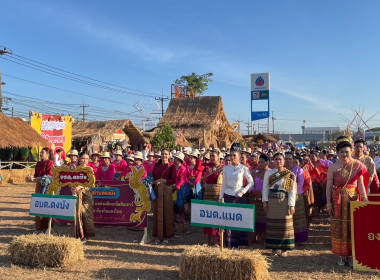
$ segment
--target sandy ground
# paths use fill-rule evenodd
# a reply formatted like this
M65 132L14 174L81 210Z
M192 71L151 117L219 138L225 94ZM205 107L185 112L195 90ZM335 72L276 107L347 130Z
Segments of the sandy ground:
M183 250L195 244L202 244L204 240L203 229L195 227L191 228L192 232L173 239L170 245L156 245L152 243L142 246L132 241L141 239L143 232L127 230L123 227L96 227L96 237L85 245L85 252L86 260L69 269L53 268L35 268L11 264L7 250L8 245L14 236L33 233L34 229L33 217L29 216L29 210L30 196L34 189L34 184L25 184L21 185L10 185L0 186L1 193L0 200L0 279L92 279L179 279L179 258ZM254 245L250 250L258 250L267 257L271 264L269 271L272 279L380 279L380 274L372 273L357 272L348 267L339 267L336 263L336 257L330 252L329 224L327 216L322 216L315 219L308 243L297 247L295 251L291 252L287 258L275 257L270 257L270 251L264 249L262 244ZM73 231L72 226L54 226L54 233L58 235L72 235Z

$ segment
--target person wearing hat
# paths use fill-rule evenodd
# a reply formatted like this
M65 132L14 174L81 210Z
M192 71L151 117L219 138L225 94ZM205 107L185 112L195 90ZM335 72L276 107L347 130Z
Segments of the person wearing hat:
M155 161L158 162L161 158L161 151L159 151L155 153Z
M218 201L222 187L222 174L224 165L220 163L219 150L214 149L210 153L209 151L204 154L200 156L196 163L195 170L202 172L203 176L204 186L203 200ZM216 244L221 241L216 238L218 229L210 228L204 228L204 232L206 237L206 244L211 246L211 236L215 236L216 240L215 241ZM207 156L211 157L209 162L203 162L203 159Z
M109 152L104 152L102 156L101 155L102 163L102 167L98 169L96 176L96 180L99 181L110 181L114 178L115 172L115 170L114 165L111 165L111 156Z
M118 150L114 152L114 154L115 160L110 164L114 166L115 172L113 180L118 181L120 181L124 173L125 175L125 173L127 169L127 164L125 160L123 159L123 155L121 150Z
M184 224L185 220L184 219L184 212L189 209L190 196L190 192L189 185L186 183L188 179L187 169L185 165L183 164L185 156L181 151L173 155L174 159L174 163L176 170L176 178L175 187L177 190L177 200L175 204L176 224Z
M143 162L144 167L147 172L148 177L149 176L152 176L153 172L153 169L156 162L155 161L155 156L153 152L150 152L147 157L148 159L148 160Z
M100 155L98 151L93 151L93 153L91 155L91 162L89 162L88 166L92 168L94 172L95 175L101 167L102 165L102 164L100 160Z
M144 173L142 177L141 176L141 180L147 177L147 172L144 167L143 164L143 159L144 157L142 152L138 151L133 155L133 160L134 160L133 164L128 164L126 171L124 174L124 179L125 181L129 181L127 174L132 173L132 169L131 166L132 166L137 170L141 170L139 169L144 168ZM132 159L132 155L129 155L130 159ZM127 159L128 161L128 158Z
M153 219L152 236L157 237L156 244L159 244L162 240L164 244L169 244L169 239L174 237L174 226L173 197L173 191L171 186L175 184L176 180L176 169L174 165L169 165L169 157L170 151L164 148L161 152L161 159L156 164L153 170L153 176L155 185L154 190L156 198L153 202Z
M202 189L201 184L202 172L195 169L196 162L199 156L196 152L195 150L194 152L189 155L189 164L187 165L188 181L188 185L189 185L193 195L193 198L196 199L202 200Z
M78 160L79 154L77 150L73 149L72 149L69 154L70 162L66 165L68 166L75 165L73 166L78 166Z

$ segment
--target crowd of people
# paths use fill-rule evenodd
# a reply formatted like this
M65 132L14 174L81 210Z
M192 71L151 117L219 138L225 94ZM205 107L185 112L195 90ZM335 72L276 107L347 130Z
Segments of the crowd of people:
M215 201L255 205L255 233L226 230L225 246L231 249L238 249L242 246L248 246L256 242L265 244L265 248L272 249L272 255L286 257L289 251L294 249L296 245L308 242L308 235L314 216L329 212L331 227L331 241L333 253L339 256L338 265L352 264L349 201L368 201L367 194L379 192L379 183L377 173L380 169L380 155L374 160L366 154L365 140L359 139L353 144L344 136L338 138L336 148L327 150L293 148L286 151L278 151L244 148L238 143L232 145L230 149L198 149L185 148L179 151L165 149L157 152L139 151L128 153L118 150L100 153L95 151L90 156L85 152L80 154L74 149L69 154L70 166L92 167L97 181L115 180L126 181L133 165L136 169L144 169L142 180L147 187L153 184L153 223L152 236L156 238L155 243L169 244L170 240L177 234L175 225L187 223L190 219L191 199ZM79 186L71 191L78 197L77 214L75 236L85 241L95 234L92 217L92 198L88 189ZM45 147L40 154L41 159L36 166L35 177L37 179L36 192L41 192L41 179L45 175L51 176L51 168L65 163L56 158L50 157L51 151ZM205 244L221 246L220 230L216 228L204 228ZM36 217L36 230L45 231L47 227L46 219Z

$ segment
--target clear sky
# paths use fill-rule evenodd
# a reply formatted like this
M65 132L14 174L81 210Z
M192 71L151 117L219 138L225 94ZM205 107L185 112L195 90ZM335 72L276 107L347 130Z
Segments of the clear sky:
M140 125L141 116L132 105L140 101L144 111L148 115L154 106L152 96L169 95L171 83L177 78L192 72L199 74L214 72L214 79L205 95L222 95L227 117L231 123L237 120L248 121L250 114L250 73L271 72L271 108L275 118L275 131L300 132L303 119L307 126L347 126L347 119L353 119L352 109L364 109L365 120L375 115L367 124L371 126L380 126L379 104L377 91L380 86L380 1L184 1L159 0L151 1L68 1L21 0L17 1L2 1L1 8L0 46L6 46L19 56L2 56L15 62L0 58L2 79L8 83L2 87L4 96L13 98L5 107L14 106L16 115L26 116L28 108L42 112L71 113L77 117L81 109L78 104L88 104L88 119L100 119L131 118ZM25 57L42 63L105 82L125 87L114 91L87 85L41 72L15 63L25 63ZM66 91L46 87L21 80L14 77L53 86ZM46 103L35 99L47 100L54 103Z

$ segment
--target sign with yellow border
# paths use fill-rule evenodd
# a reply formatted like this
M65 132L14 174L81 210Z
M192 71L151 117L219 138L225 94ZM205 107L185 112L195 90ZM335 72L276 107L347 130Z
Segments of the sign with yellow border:
M362 202L356 201L354 202L350 202L351 216L351 237L352 243L353 265L354 270L367 271L371 271L373 272L380 271L380 260L379 256L380 248L380 202Z

